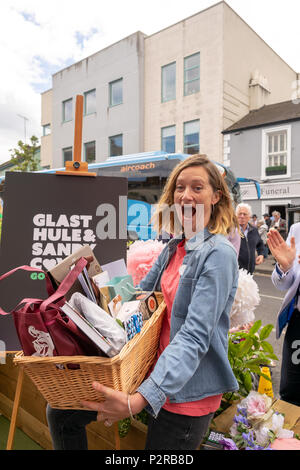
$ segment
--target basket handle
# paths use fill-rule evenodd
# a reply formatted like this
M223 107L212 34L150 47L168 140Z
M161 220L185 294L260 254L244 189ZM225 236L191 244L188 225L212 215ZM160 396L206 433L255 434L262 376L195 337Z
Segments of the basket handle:
M86 259L82 257L77 261L75 266L67 275L53 295L52 295L47 299L42 302L40 309L43 314L49 305L64 297L66 293L70 290L74 283L77 279L79 274L81 273L88 263Z

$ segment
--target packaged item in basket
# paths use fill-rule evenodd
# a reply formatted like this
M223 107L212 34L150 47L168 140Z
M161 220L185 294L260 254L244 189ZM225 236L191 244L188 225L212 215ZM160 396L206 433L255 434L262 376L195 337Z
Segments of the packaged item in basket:
M122 299L122 302L126 302L132 300L136 293L136 290L133 285L133 280L131 275L128 275L124 276L117 276L113 278L106 284L109 289L111 298L112 299L118 295L121 295Z
M71 255L66 258L51 269L48 273L54 287L56 289L59 284L63 281L71 269L74 264L82 257L91 259L87 266L87 273L90 278L102 272L102 269L93 252L89 245L84 245ZM85 293L82 285L78 279L74 284L72 288L67 294L66 298L69 300L73 292L80 292Z
M140 312L141 310L143 316L143 320L148 320L157 309L159 304L157 297L154 292L143 292L145 293L138 294L135 298L140 301Z
M129 302L125 302L117 315L117 319L121 321L125 329L127 336L127 340L129 340L137 333L139 333L143 325L143 316L140 310L140 301L131 301Z
M127 339L128 341L133 338L136 334L140 332L142 327L143 327L143 321L142 314L140 311L139 313L132 315L125 323L124 327L127 335Z
M108 305L109 310L112 317L115 318L116 318L121 309L122 305L122 297L119 295L116 296L116 297L112 299L112 300Z
M110 313L108 306L108 304L110 301L110 297L109 288L105 286L107 285L105 284L109 283L109 275L107 271L104 271L92 277L92 280L94 283L99 292L99 304L103 309L109 313Z
M104 310L93 302L88 299L80 293L74 293L71 298L69 303L83 315L104 337L108 339L118 353L122 348L125 344L127 339L126 334L123 328Z

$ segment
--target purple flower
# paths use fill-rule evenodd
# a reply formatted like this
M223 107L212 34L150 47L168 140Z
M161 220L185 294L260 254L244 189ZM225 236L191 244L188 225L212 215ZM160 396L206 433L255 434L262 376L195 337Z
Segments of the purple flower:
M223 445L223 450L239 450L235 443L232 439L226 438L224 438L218 442L222 445Z
M248 433L243 433L242 436L244 440L247 444L247 447L245 447L245 450L273 450L268 446L269 447L264 447L257 444L254 439L254 435L253 431L249 431Z
M238 405L237 408L238 413L245 417L247 417L247 408L245 407L240 406L242 405Z
M242 424L246 426L246 427L250 427L248 420L245 418L247 417L245 417L240 414L239 415L235 415L234 420L234 422L238 424Z
M256 443L254 441L254 435L253 431L249 431L248 433L242 433L242 437L247 444L249 448L251 448L255 447Z
M246 447L245 450L274 450L268 446L269 447L264 447L257 445L252 446L254 447Z

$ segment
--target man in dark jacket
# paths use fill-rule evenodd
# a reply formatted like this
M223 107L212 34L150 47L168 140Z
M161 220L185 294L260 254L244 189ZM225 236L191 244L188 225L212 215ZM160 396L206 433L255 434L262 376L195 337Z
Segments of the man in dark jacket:
M242 203L236 207L236 213L242 234L238 261L239 267L245 269L248 273L253 274L256 265L263 263L264 259L264 245L262 240L256 228L249 224L249 219L250 221L252 211L250 205Z

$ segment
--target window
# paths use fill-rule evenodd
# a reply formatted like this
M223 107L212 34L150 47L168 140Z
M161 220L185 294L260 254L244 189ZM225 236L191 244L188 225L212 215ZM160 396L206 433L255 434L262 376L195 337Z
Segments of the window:
M43 136L45 136L51 134L51 126L50 124L47 124L42 126L43 128Z
M123 103L123 79L120 79L109 83L109 105L111 106L115 106Z
M96 112L96 89L94 89L84 93L84 114L86 115L91 114Z
M170 101L171 100L176 99L176 62L172 63L162 67L162 91L161 89L162 97L162 102Z
M267 177L290 176L290 126L287 127L268 129L263 130L263 163L262 176L263 178Z
M66 122L72 120L73 107L72 102L73 101L72 98L64 101L63 100L62 107L62 118L63 122Z
M188 95L199 92L200 88L200 53L196 53L184 59L184 95Z
M63 163L65 166L66 161L72 161L73 158L72 153L72 147L67 147L62 150L63 154Z
M95 162L96 156L96 143L95 141L91 141L84 144L84 151L85 161L89 163L91 163Z
M189 154L195 154L199 153L200 146L199 145L199 140L200 124L199 120L195 120L188 122L184 123L184 153Z
M110 157L119 156L123 154L123 136L122 134L110 137L109 138L109 143L110 147L109 151Z
M161 129L161 149L166 152L169 153L175 153L175 146L176 130L176 126L169 126Z

